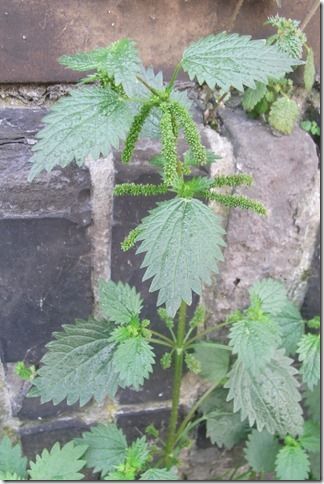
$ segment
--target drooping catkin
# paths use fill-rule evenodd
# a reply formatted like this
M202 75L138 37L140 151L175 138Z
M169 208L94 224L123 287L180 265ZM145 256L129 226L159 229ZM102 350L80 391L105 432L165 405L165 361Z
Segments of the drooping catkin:
M164 161L164 180L167 185L172 185L177 175L177 165L178 159L176 147L176 136L173 129L172 117L169 104L163 102L160 106L162 113L160 124L162 149L162 154Z
M123 152L121 156L121 160L125 163L129 162L132 156L136 143L138 139L143 126L154 104L151 99L148 102L144 103L139 112L134 118L133 122L131 126L125 142L125 146Z
M200 135L196 125L186 108L176 101L173 101L171 105L171 111L175 118L183 129L186 141L191 149L192 153L197 165L205 165L207 162L206 148L202 145Z

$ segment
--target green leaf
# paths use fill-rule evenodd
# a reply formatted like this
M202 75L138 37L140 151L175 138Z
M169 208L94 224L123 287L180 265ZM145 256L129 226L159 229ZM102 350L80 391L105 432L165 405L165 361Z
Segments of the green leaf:
M283 309L286 305L288 301L285 287L282 283L271 278L267 278L257 282L251 287L249 291L251 300L257 298L261 303L263 312L267 313L273 316L279 314Z
M152 366L155 361L155 357L152 348L146 340L140 336L128 339L127 340L119 344L113 356L113 370L118 373L119 384L122 388L132 386L136 391L143 385L144 379L148 378L151 372L153 371Z
M150 453L148 444L145 437L141 437L143 438L139 438L128 448L126 456L126 465L136 469L136 470L140 470L148 460Z
M276 433L280 435L284 435L288 433L292 435L301 434L303 426L302 410L299 404L301 397L297 389L299 385L294 376L297 372L291 365L294 361L283 355L283 350L277 350L274 358L263 368L258 373L252 372L245 368L243 363L237 360L229 374L229 380L224 387L229 388L228 400L234 399L234 412L241 410L241 419L248 418L251 428L255 422L258 430L262 431L265 427L271 434Z
M309 420L304 423L304 430L302 435L299 440L302 447L308 451L313 453L320 452L320 427L319 423Z
M255 82L259 81L266 84L270 78L280 78L292 70L292 66L300 64L298 60L290 58L275 47L267 45L265 40L251 40L250 36L234 34L221 33L202 38L190 45L184 52L182 60L182 67L188 73L191 80L196 77L200 85L206 82L212 90L216 85L226 91L233 87L243 92L243 85L255 88Z
M260 82L256 82L256 86L254 89L250 88L247 88L244 92L243 98L242 101L242 105L245 111L252 111L253 109L261 100L265 95L267 91L267 87L266 84Z
M226 449L230 449L244 438L247 428L247 423L241 421L239 414L234 414L224 415L220 412L216 411L208 414L206 420L206 435L210 438L211 442L219 447L225 447Z
M301 375L302 373L304 384L305 382L311 391L316 384L317 384L320 378L320 336L315 334L308 333L303 336L300 341L298 345L297 353L299 354L299 359L302 363L300 370Z
M137 49L134 41L125 38L114 42L105 48L100 48L87 52L82 52L69 56L65 55L59 58L59 62L64 65L75 71L102 70L113 76L116 85L122 84L127 94L131 94L133 90L133 85L136 81L136 75L140 73L140 61Z
M216 343L203 341L198 343L194 345L194 353L201 366L200 376L209 380L213 382L221 381L226 375L228 371L230 354L229 348L224 350L224 345L219 345Z
M304 322L299 310L293 303L287 301L287 304L283 307L282 311L275 316L274 319L281 329L281 333L282 345L285 349L288 354L294 354L296 351L298 342L303 335L304 331Z
M76 446L72 441L65 444L61 449L59 442L55 443L51 450L44 449L41 455L36 455L36 462L30 462L30 467L29 474L31 480L40 480L44 481L57 480L80 480L84 477L82 473L78 472L84 467L86 461L81 459L86 450L86 446Z
M139 480L145 481L152 480L156 481L159 480L168 481L175 480L179 480L179 478L176 473L175 469L169 469L169 470L165 468L159 469L151 468L144 472L141 476Z
M305 403L308 410L308 413L312 419L313 420L317 422L320 422L321 414L320 403L321 405L321 396L320 383L318 383L314 388L312 391L308 388L306 389L305 396Z
M309 459L311 468L311 480L316 480L320 481L321 479L321 453L313 453L309 455Z
M42 403L52 400L55 406L66 398L69 406L80 400L80 406L85 404L94 396L97 401L102 401L106 395L113 397L117 389L117 375L114 371L112 364L112 358L115 344L110 342L109 338L113 327L112 323L105 321L100 322L90 319L86 321L77 320L74 324L64 325L62 331L53 333L55 339L47 344L48 351L41 360L43 365L38 371L38 375L34 382L40 393Z
M314 55L313 50L310 48L307 49L307 53L306 62L304 68L304 82L305 88L309 93L312 89L313 85L315 81L316 69L315 71Z
M45 127L40 130L37 135L38 142L33 148L34 153L31 159L33 166L28 177L32 179L43 170L51 171L57 165L64 167L75 160L79 166L83 165L87 156L97 160L101 155L107 156L113 148L118 148L120 141L125 138L132 121L134 108L110 88L91 87L84 87L80 89L72 90L69 96L61 98L51 109L49 113L43 119Z
M308 476L310 470L310 466L308 458L306 454L302 448L298 446L285 445L279 452L276 459L276 474L279 480L291 480L295 481L302 480L306 480Z
M198 200L192 199L175 198L171 200L159 203L142 222L140 226L141 231L137 239L142 241L136 253L146 253L141 267L147 267L143 280L153 278L150 288L151 292L159 290L157 305L165 304L169 314L173 318L183 299L189 306L192 301L192 290L200 296L202 289L202 284L211 282L210 276L212 272L217 272L217 262L223 259L220 247L225 245L222 238L224 231L220 224L220 220L209 207Z
M24 480L23 478L19 476L15 473L5 472L1 472L0 470L0 480L2 481L15 480L13 481L20 480Z
M211 394L207 400L202 404L200 408L203 412L206 419L206 432L212 443L216 444L220 447L224 446L225 448L230 449L244 437L247 431L247 421L242 422L238 413L233 413L233 407L232 402L226 401L227 391L222 388L219 388Z
M260 432L254 428L250 434L249 434L244 452L248 463L256 472L273 472L275 468L275 464L276 456L280 448L280 446L277 438L276 438L265 430Z
M107 281L101 280L99 284L100 302L100 307L104 317L119 324L128 324L133 317L139 316L142 308L142 300L140 294L136 292L135 288L121 282L115 283L111 281Z
M272 127L284 134L291 134L295 126L299 113L299 109L297 103L293 100L285 96L280 97L272 104L269 115L269 122Z
M257 373L270 361L281 342L280 329L277 323L265 317L260 320L256 320L245 318L233 324L230 330L230 344L233 348L233 353L238 355L239 360L243 363L243 365L253 373Z
M84 457L86 460L87 467L93 468L93 472L101 472L103 476L108 472L112 470L117 466L123 463L126 456L127 448L127 441L122 431L114 424L98 424L96 427L92 427L90 431L82 434L82 438L75 439L75 442L79 445L86 445L87 449Z
M26 457L23 457L22 452L21 445L19 444L13 445L10 440L6 435L0 442L0 472L5 474L6 473L14 473L18 475L22 479L24 479L26 475L27 459Z
M36 374L36 369L34 365L29 366L31 367L26 367L25 363L22 361L20 361L16 363L15 368L15 373L22 379L27 381L31 381L35 378Z

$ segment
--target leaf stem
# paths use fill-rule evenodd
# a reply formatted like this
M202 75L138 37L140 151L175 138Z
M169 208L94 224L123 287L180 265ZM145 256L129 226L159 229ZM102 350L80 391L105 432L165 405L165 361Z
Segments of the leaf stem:
M150 330L152 334L152 335L156 336L161 339L162 339L166 342L173 346L174 346L174 341L173 343L172 339L171 339L159 332L154 330Z
M149 341L153 343L160 344L158 345L166 346L170 348L174 348L174 345L173 345L162 340L157 339L153 338L149 338L151 339Z
M182 66L180 61L176 66L173 72L169 83L167 86L166 90L170 93L173 87L177 77Z
M168 428L166 443L164 450L164 455L165 465L168 466L172 465L173 461L173 450L175 442L178 418L180 398L181 380L182 380L184 353L184 348L183 344L184 340L186 324L186 315L187 307L186 303L182 301L179 311L177 331L177 345L174 358L175 358L174 365L173 383L172 390L172 405Z
M209 388L200 398L194 405L181 424L176 435L176 442L178 441L181 436L181 435L185 430L187 425L190 421L198 409L208 396L216 389L220 382L218 381Z
M214 332L220 328L225 326L229 323L228 322L224 322L213 327L208 328L205 330L196 334L197 335L187 341L186 346L186 347L195 341L200 339L204 336L213 332Z
M150 92L156 95L159 95L156 89L155 89L147 83L144 79L139 76L136 76L137 80L143 84Z

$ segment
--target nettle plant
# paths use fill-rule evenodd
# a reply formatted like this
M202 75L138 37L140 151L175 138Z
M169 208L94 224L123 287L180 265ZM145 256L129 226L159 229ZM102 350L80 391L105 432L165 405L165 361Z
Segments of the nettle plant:
M245 111L256 117L261 116L274 128L278 131L284 134L290 134L293 130L300 113L298 105L293 98L294 90L293 81L286 76L281 78L272 79L267 83L257 82L255 88L246 88L242 101L242 105ZM304 87L307 92L311 92L315 79L314 52L307 43L307 39L306 35L299 27L300 21L277 16L269 17L266 23L277 29L276 33L267 39L268 45L276 45L280 51L285 53L297 60L302 60L305 52L306 56L304 68Z
M165 437L151 424L142 436L130 443L114 423L102 424L93 427L81 437L61 447L57 442L50 451L45 449L28 467L17 446L12 446L6 437L0 445L0 470L6 479L23 478L50 480L80 479L83 466L91 468L105 480L178 480L176 468L183 448L190 445L190 436L200 422L205 421L210 439L219 446L231 447L251 430L247 454L249 463L256 472L267 471L253 461L260 450L254 439L282 446L277 459L278 478L287 478L287 467L294 473L298 460L303 480L309 473L309 459L306 453L305 432L296 371L288 355L296 350L296 333L301 340L298 352L301 362L301 375L311 388L318 380L319 336L315 334L303 336L303 322L297 310L290 303L281 284L268 278L251 287L251 306L244 311L234 313L224 322L205 329L205 309L198 304L191 318L187 316L187 307L192 304L192 292L201 295L203 285L209 283L221 259L225 233L220 219L206 203L211 200L227 206L251 210L262 216L267 212L260 202L235 194L223 194L216 189L252 184L251 175L243 173L214 177L193 175L193 169L213 162L216 157L203 146L199 132L190 114L190 102L185 93L175 90L175 81L181 69L203 84L228 90L232 87L243 91L243 85L255 89L255 83L281 78L300 62L262 40L253 40L248 36L222 33L200 39L186 49L169 82L164 84L162 74L142 67L134 43L126 38L107 47L60 58L62 64L77 71L96 71L81 81L81 85L59 101L44 119L45 127L39 132L32 159L31 178L46 170L75 161L81 166L88 157L95 159L106 155L124 141L122 161L129 163L139 137L157 137L161 143L161 153L152 160L161 173L160 184L122 184L115 187L115 196L150 196L168 194L170 198L159 203L123 241L122 250L128 250L137 244L137 254L144 254L142 267L146 269L143 280L152 279L150 291L157 291L157 314L165 324L165 333L155 332L150 321L141 317L143 302L139 293L127 284L103 280L99 282L101 317L65 325L50 343L38 369L18 365L18 374L33 381L29 396L40 396L42 402L48 402L86 405L92 398L101 403L105 397L114 398L119 388L139 390L152 371L156 360L155 344L166 350L161 359L162 368L173 368L172 405ZM208 387L181 422L179 416L181 381L185 367L210 382ZM209 335L225 325L230 328L229 342L204 340ZM189 148L181 158L178 153L177 144L182 136Z

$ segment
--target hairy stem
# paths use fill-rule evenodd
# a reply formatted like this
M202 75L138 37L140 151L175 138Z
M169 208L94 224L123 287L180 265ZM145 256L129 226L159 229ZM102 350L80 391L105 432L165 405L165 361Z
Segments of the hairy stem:
M166 342L167 341L157 339L155 338L150 338L150 342L158 344L164 346L171 348L173 348L173 344L172 346L171 344Z
M176 435L176 442L178 441L184 431L185 431L186 427L198 409L209 395L216 389L219 384L219 380L218 382L212 385L200 398L194 405L181 424Z
M180 397L181 382L183 370L184 351L183 344L185 335L186 323L186 315L187 307L186 303L182 302L179 311L179 316L177 330L177 345L174 358L174 367L172 393L172 405L168 428L167 438L164 453L165 466L171 465L173 456L172 454L175 443L179 409Z
M163 339L164 341L169 343L169 344L174 346L172 339L171 339L159 332L152 330L150 330L152 334L153 335L158 337L159 339Z
M139 76L136 76L137 80L143 84L152 94L158 95L158 93L156 89L155 89L151 86L143 79Z
M169 83L167 87L167 91L170 92L172 89L177 78L179 72L181 68L181 62L179 62L176 66L174 70Z
M204 336L216 331L217 330L229 324L228 322L225 322L209 328L196 334L197 335L187 341L186 346L186 347L190 345L197 340L201 339Z

